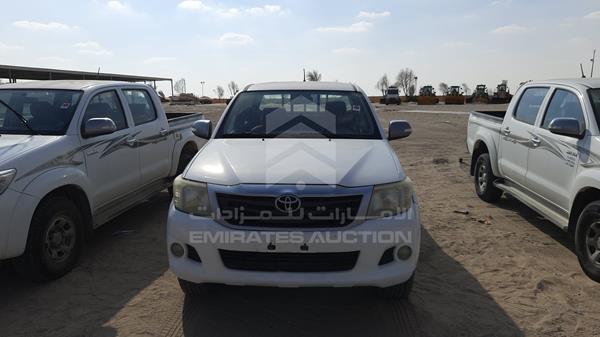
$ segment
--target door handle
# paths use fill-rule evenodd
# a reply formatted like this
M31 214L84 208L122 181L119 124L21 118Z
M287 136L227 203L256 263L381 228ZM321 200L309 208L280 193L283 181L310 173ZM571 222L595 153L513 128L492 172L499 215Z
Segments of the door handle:
M504 128L503 127L502 133L503 131L503 134L507 136L510 135L511 132L509 127L508 126Z
M160 136L166 136L168 134L168 130L164 129L161 129L159 132Z
M530 140L533 146L536 147L540 145L541 141L537 136L533 136Z
M126 142L129 146L134 147L137 143L137 139L134 138L130 138L126 140Z

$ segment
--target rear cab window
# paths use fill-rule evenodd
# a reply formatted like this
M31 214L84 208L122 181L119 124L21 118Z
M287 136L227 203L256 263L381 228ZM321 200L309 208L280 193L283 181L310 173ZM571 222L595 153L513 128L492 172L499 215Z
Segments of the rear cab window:
M133 118L134 122L136 126L151 122L157 119L157 113L151 98L149 94L146 90L142 89L123 89L122 91L125 97Z
M513 117L517 120L530 125L534 125L538 114L545 98L550 88L544 87L532 87L526 89L521 96L518 103L514 113Z

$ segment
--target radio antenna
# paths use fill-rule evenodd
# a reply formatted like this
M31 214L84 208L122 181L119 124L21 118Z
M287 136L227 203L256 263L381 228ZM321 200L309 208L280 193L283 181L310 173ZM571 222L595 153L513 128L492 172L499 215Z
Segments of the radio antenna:
M586 78L583 68L582 63L580 63L581 74L581 78Z
M592 64L591 66L591 70L590 77L591 78L593 77L594 67L595 61L596 49L594 49L593 56L591 60L590 60Z

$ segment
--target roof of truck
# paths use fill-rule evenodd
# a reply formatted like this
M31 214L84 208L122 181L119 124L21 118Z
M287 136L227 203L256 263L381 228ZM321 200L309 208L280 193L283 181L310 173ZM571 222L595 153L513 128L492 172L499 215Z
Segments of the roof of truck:
M248 85L245 89L245 91L265 91L288 90L317 90L340 91L358 91L358 88L354 85L350 83L328 82L316 82L308 81L306 82L299 81L295 82L271 82L254 84Z
M135 85L136 83L129 82L113 81L89 80L48 80L44 81L31 81L6 84L0 86L0 90L3 89L45 89L68 90L83 90L95 87L121 85Z
M589 88L600 88L600 78L574 78L570 79L556 79L541 81L534 81L530 83L535 83L542 84L540 83L554 84L572 86L579 86Z

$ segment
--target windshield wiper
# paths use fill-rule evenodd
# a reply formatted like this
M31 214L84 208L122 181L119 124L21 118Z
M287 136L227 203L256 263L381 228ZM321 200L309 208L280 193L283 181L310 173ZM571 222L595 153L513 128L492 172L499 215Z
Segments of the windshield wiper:
M18 112L5 102L1 99L0 100L0 104L4 105L7 109L14 113L17 117L27 129L29 129L33 135L37 135L38 133L30 126L28 122L22 114Z

